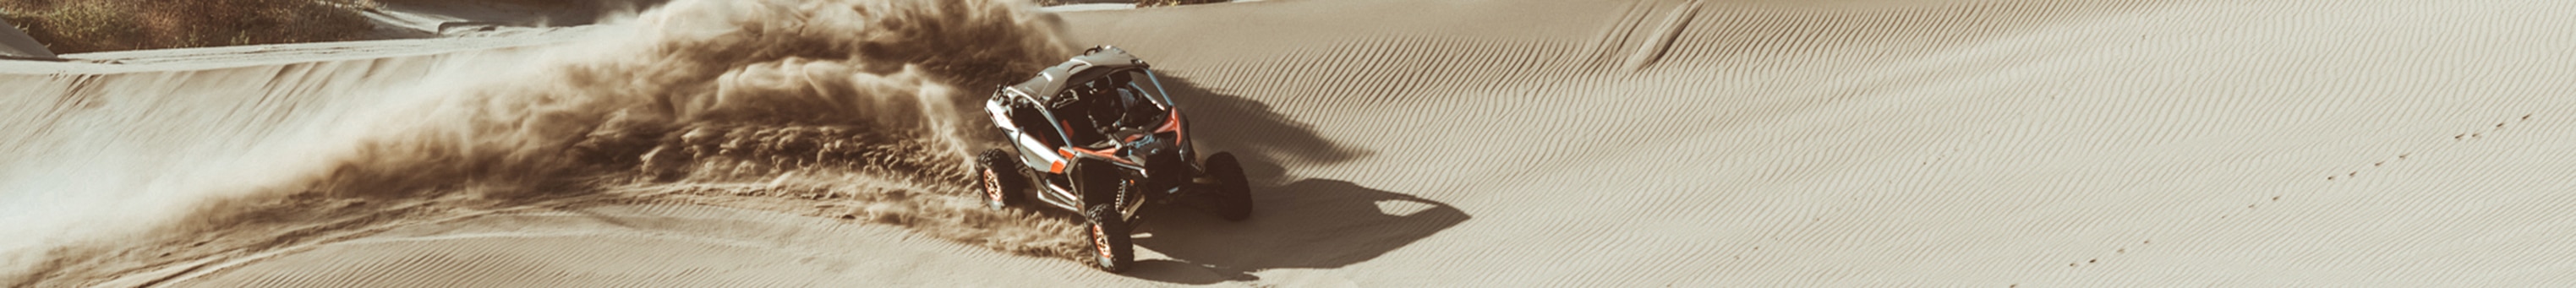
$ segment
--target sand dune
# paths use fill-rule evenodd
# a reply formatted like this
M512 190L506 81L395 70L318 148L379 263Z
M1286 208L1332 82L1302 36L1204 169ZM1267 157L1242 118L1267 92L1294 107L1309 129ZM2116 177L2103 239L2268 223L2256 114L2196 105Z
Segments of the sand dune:
M92 276L132 273L118 269L167 265L207 254L236 254L229 251L195 251L177 258L131 255L137 257L94 257L85 246L154 245L129 234L193 220L187 212L209 204L204 201L253 193L274 182L299 177L319 164L315 152L352 144L334 135L376 129L372 115L425 101L421 94L401 93L480 71L509 69L508 63L531 58L528 50L486 45L468 52L284 64L255 64L279 59L260 56L222 56L197 58L187 51L172 51L172 58L133 58L154 64L115 65L72 62L0 62L10 73L0 74L0 98L14 103L0 119L0 133L14 140L0 143L0 172L0 215L15 236L0 241L9 276L52 265L39 263L75 258L100 265ZM267 215L283 222L338 218L362 218L366 215L318 215L347 210L299 206L313 215ZM261 237L235 237L217 243L264 241ZM152 71L136 70L227 66L239 67ZM2 276L15 286L27 286L26 280ZM241 227L244 234L268 228ZM189 227L180 229L226 229L222 227Z
M1141 265L1124 275L1100 273L1016 241L1052 243L1048 217L951 211L965 181L940 168L847 173L762 166L749 176L685 178L691 189L612 185L576 195L410 200L404 206L320 196L361 208L294 214L273 230L322 235L282 244L224 246L219 232L217 249L95 249L181 253L45 266L14 284L132 286L1158 286L1994 286L2567 286L2576 216L2564 141L2576 140L2576 98L2569 98L2575 4L2552 1L2379 2L2329 1L1280 1L1054 13L1015 27L1053 29L1050 35L974 34L1068 47L1117 44L1166 73L1209 148L1246 155L1260 209L1246 223L1162 214L1138 235ZM281 96L286 103L401 108L401 100L335 96L414 87L404 76L522 60L513 48L359 60L210 69L145 63L174 71L0 76L7 87L43 87L7 99L45 103L12 115L88 110L67 118L9 116L5 135L52 135L95 125L133 129L3 142L8 203L83 191L54 185L122 185L98 191L163 191L196 183L129 176L153 166L196 167L195 161L270 163L295 151L273 145L310 130L261 123L325 123L337 116L307 112L241 115L189 109ZM652 76L762 89L835 81L796 79L797 73L881 73L891 57L800 65L615 66L765 72ZM574 77L499 81L491 87L573 87L563 94L605 97L688 90L563 83ZM202 127L225 128L208 145L89 148L94 143L175 143ZM131 151L162 151L182 160L126 160L134 165L54 165L85 163ZM788 101L839 101L835 88L777 89ZM947 161L936 146L890 150L927 156L854 165ZM900 87L969 87L955 77L923 76ZM956 63L1000 63L1050 54L1023 51ZM202 119L220 124L162 131L153 124ZM548 50L597 49L580 39ZM33 181L69 175L115 181ZM917 112L934 129L944 113ZM336 65L326 73L276 73Z
M1370 285L1853 286L1857 285L2006 286L2369 284L2549 283L2566 280L2545 272L2572 262L2529 256L2567 253L2538 235L2572 223L2545 203L2565 203L2548 177L2570 167L2509 159L2564 153L2545 146L2548 114L2566 110L2554 67L2571 60L2537 44L2570 39L2547 31L2567 24L2534 14L2496 13L2501 6L2525 12L2571 8L2538 3L2427 7L2333 3L2100 2L1800 3L1642 2L1622 6L1585 3L1341 2L1261 2L1236 7L1067 15L1079 42L1124 44L1216 97L1257 103L1314 136L1279 139L1274 128L1242 124L1234 150L1255 150L1285 169L1264 202L1307 201L1324 189L1371 189L1411 195L1463 210L1462 223L1383 222L1399 228L1358 231L1435 231L1396 250L1328 273ZM2515 127L2529 128L2526 141L2478 143ZM1261 215L1304 215L1297 205L1270 205ZM1341 151L1314 151L1300 139L1326 139ZM1274 235L1349 235L1349 229L1318 229ZM1312 254L1283 249L1249 258L1293 258ZM1356 184L1299 189L1321 180ZM1350 11L1439 11L1391 15ZM1327 217L1303 223L1358 224Z
M0 58L39 59L50 59L56 57L52 52L15 26L4 21L0 21Z

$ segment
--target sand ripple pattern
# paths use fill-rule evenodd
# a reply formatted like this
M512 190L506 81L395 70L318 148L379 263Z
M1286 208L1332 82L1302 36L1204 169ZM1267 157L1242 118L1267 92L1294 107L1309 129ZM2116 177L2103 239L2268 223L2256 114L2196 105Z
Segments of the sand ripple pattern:
M81 182L26 181L56 175L128 175L118 165L51 174L38 166L95 160L154 164L82 151L180 151L142 154L222 165L316 154L275 186L187 199L209 209L135 243L75 246L13 259L40 260L19 287L105 283L107 275L140 275L153 283L317 285L438 282L459 270L560 285L478 260L582 271L672 271L707 276L667 283L848 286L862 276L995 286L1247 285L1457 287L1608 286L1613 287L2569 286L2576 261L2576 1L1270 1L1046 16L978 5L973 1L679 1L628 36L579 44L585 55L533 55L531 71L382 98L282 97L259 112L130 107L135 103L212 106L261 94L243 86L196 84L232 98L61 95L159 95L184 84L128 85L170 78L121 74L6 79L57 91L10 97L35 104L2 114L9 189L72 187ZM1253 220L1233 224L1190 217L1159 218L1138 236L1149 261L1127 275L1091 272L1069 261L1009 255L1061 255L1067 226L1046 216L974 212L955 169L975 140L959 136L962 91L979 91L989 71L1022 71L1063 57L1063 45L1116 44L1153 61L1169 78L1208 149L1244 154L1261 207ZM1004 252L887 248L903 257L806 249L845 239L897 239L843 231L807 231L793 221L675 208L704 204L794 213L796 223L884 223L873 226ZM578 247L575 239L642 239L636 247L670 247L692 259L775 269L588 267L586 263L672 260L614 251L578 256L501 245ZM471 231L517 223L564 225L563 231L701 231L688 237L563 236L527 242L401 228ZM276 80L277 66L205 72L226 82L331 91L343 81ZM585 213L664 218L628 230L593 229ZM417 65L353 63L382 75L439 75ZM309 265L375 265L424 273L372 275ZM303 133L296 123L365 123L356 132ZM209 140L213 147L299 147L262 154L164 143ZM238 123L120 130L102 123ZM279 277L305 270L344 277ZM899 25L908 23L984 23L997 25Z
M1348 273L1252 273L1266 279L1345 279L1366 285L1551 286L2273 286L2296 283L2564 285L2566 277L2513 267L2568 267L2576 262L2530 257L2515 251L2576 251L2546 239L2576 215L2537 208L2572 203L2546 175L2567 174L2572 166L2511 159L2553 159L2576 152L2539 142L2567 138L2551 115L2576 109L2562 94L2572 53L2540 43L2567 43L2569 22L2548 17L2576 7L2549 1L2489 1L2467 6L2345 1L1643 1L1496 3L1256 3L1243 10L1191 11L1215 16L1129 12L1068 16L1079 40L1120 44L1162 63L1213 105L1275 114L1240 119L1291 124L1359 156L1264 147L1266 129L1217 139L1230 149L1262 151L1278 169L1275 200L1320 202L1337 189L1379 190L1445 204L1474 217L1446 226L1326 230L1360 240L1390 234L1428 237L1362 241L1401 247L1360 263L1278 260L1269 267L1342 266ZM1333 209L1265 206L1266 213L1313 216ZM1277 223L1256 229L1339 227L1316 222ZM1316 251L1245 254L1293 259ZM1120 33L1145 27L1179 30L1160 34Z

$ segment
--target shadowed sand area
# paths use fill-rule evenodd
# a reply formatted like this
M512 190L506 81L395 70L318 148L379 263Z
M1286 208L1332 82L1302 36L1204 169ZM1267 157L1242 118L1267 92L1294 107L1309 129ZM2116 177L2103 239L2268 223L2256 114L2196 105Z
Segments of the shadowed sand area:
M5 21L0 21L0 58L45 59L50 59L54 57L54 53L45 49L44 45L36 42L27 34L12 24Z
M211 287L474 286L934 286L1635 287L2576 286L2576 194L2576 161L2576 118L2575 77L2576 1L1663 1L1273 0L1260 2L1055 13L1041 17L1066 48L1115 44L1155 64L1192 118L1203 149L1244 154L1258 205L1251 220L1230 223L1182 211L1164 211L1138 233L1139 266L1124 274L1101 273L1074 262L921 231L942 225L870 219L865 201L767 202L609 193L616 200L570 197L400 222L243 255L209 253L86 283ZM0 75L0 82L73 90L155 81L74 74ZM363 70L397 74L461 55L512 55L511 48L355 61L389 66ZM259 81L335 81L335 76L282 73L276 78L186 82L259 95ZM963 179L890 184L961 200ZM168 73L231 75L323 64L260 64L247 68ZM57 149L47 143L0 142L11 153ZM9 154L9 167L29 167L42 158ZM9 99L53 99L47 91ZM43 177L20 168L5 177Z

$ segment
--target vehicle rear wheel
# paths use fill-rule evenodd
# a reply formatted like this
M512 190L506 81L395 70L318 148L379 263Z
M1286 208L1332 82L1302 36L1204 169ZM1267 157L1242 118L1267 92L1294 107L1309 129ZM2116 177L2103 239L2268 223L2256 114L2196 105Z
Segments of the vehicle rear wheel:
M981 192L987 206L993 209L1004 209L1019 202L1026 195L1021 190L1027 187L1024 176L1015 170L1013 158L1009 153L998 149L990 149L979 155L976 171L979 192Z
M1134 255L1130 229L1115 205L1097 204L1086 208L1084 213L1088 227L1084 230L1089 240L1096 267L1108 272L1117 273L1133 265Z
M1234 156L1229 153L1220 152L1211 156L1204 165L1210 177L1215 178L1216 182L1209 192L1213 212L1222 219L1230 221L1237 221L1248 219L1253 209L1253 204L1247 182L1244 176L1239 163Z

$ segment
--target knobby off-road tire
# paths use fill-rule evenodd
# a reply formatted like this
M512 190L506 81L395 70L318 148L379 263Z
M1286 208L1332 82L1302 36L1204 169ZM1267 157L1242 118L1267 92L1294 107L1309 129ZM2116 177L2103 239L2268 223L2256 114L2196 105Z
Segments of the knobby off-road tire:
M978 156L976 172L977 184L976 190L980 193L988 207L995 209L1005 209L1020 202L1027 195L1022 190L1028 187L1023 175L1016 170L1015 159L1007 152L997 149L989 149Z
M1105 163L1091 163L1097 161L1086 161L1075 167L1074 173L1083 197L1083 213L1087 226L1083 232L1091 245L1090 254L1095 258L1094 265L1102 270L1114 273L1121 272L1133 265L1134 255L1130 232L1132 227L1120 209L1125 203L1124 180L1116 169Z
M1248 186L1238 161L1231 153L1220 152L1213 155L1204 163L1208 175L1217 181L1209 192L1211 211L1220 218L1229 221L1240 221L1249 218L1254 206Z
M1134 254L1130 229L1119 213L1116 205L1093 205L1086 209L1085 216L1088 227L1084 231L1091 243L1089 251L1095 259L1095 266L1107 272L1118 273L1134 265Z

